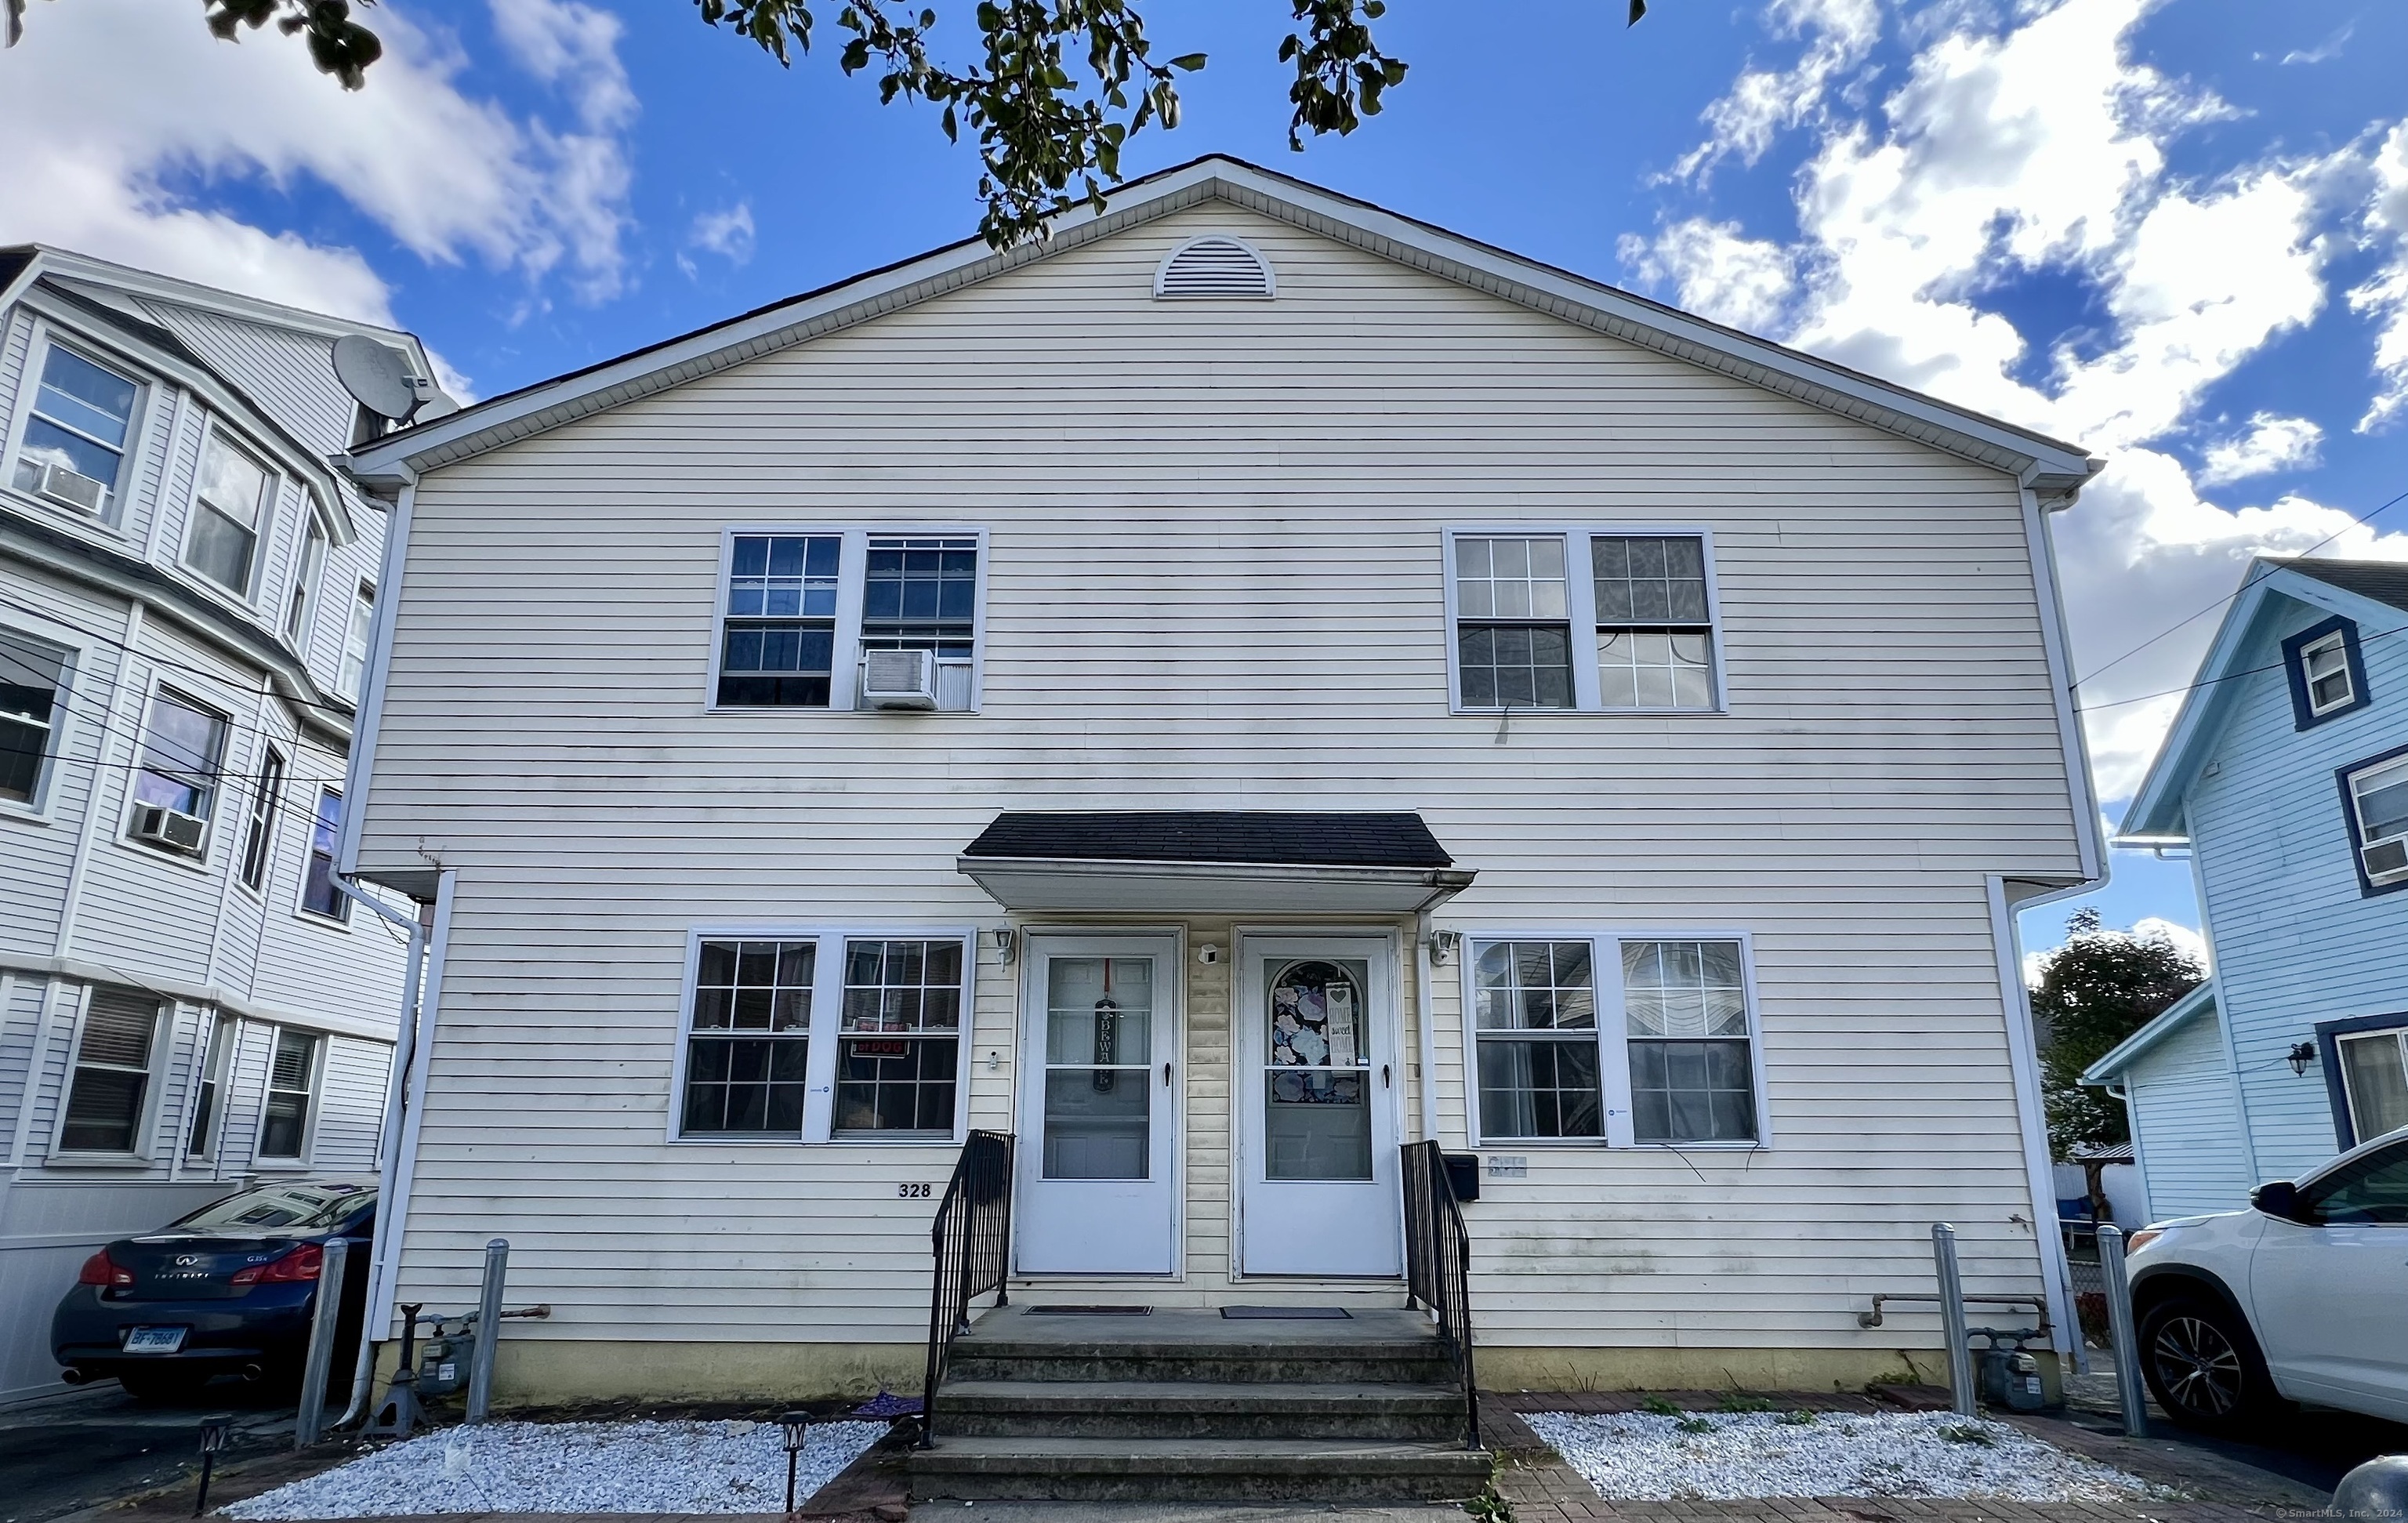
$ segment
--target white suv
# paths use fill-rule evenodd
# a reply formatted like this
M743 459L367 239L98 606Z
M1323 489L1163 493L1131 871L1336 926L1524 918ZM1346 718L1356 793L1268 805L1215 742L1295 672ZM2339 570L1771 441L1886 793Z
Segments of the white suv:
M2233 1430L2284 1399L2408 1422L2408 1128L2358 1146L2296 1183L2265 1184L2253 1192L2250 1211L2182 1218L2144 1228L2130 1238L2128 1265L2142 1365L2156 1399L2178 1422L2203 1429Z

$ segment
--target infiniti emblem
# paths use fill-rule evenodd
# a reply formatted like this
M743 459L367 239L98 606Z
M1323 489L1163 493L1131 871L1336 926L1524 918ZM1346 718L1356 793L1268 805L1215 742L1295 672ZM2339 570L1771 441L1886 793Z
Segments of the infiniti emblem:
M177 1257L174 1261L178 1267L190 1267L198 1263L200 1259L198 1256L187 1255Z

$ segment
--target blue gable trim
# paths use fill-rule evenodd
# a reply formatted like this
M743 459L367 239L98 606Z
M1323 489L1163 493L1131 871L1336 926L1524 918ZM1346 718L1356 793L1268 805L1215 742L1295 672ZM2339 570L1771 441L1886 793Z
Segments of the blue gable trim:
M2294 635L2281 642L2282 658L2295 719L2295 729L2302 731L2358 711L2371 703L2372 697L2360 647L2358 628L2355 621L2337 614ZM2350 702L2319 714L2315 711L2308 689L2303 651L2309 646L2337 633L2342 636L2345 668L2353 693Z
M2328 1093L2339 1150L2345 1153L2362 1141L2356 1134L2341 1068L2338 1038L2346 1035L2408 1027L2408 1012L2321 1022L2315 1027L2315 1043Z
M2366 872L2363 852L2366 844L2360 832L2358 812L2350 783L2352 775L2408 754L2408 744L2350 762L2336 769L2335 778L2340 795L2344 824L2349 843L2353 867L2363 898L2371 898L2408 890L2408 877L2395 883L2379 885L2373 884Z

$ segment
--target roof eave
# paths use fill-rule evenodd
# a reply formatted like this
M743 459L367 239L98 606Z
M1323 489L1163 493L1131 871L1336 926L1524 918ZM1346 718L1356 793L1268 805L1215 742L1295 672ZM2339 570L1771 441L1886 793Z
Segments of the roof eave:
M2205 980L2085 1070L2078 1082L2084 1085L2096 1087L2111 1084L2141 1057L2204 1011L2215 1009L2215 981L2212 978Z

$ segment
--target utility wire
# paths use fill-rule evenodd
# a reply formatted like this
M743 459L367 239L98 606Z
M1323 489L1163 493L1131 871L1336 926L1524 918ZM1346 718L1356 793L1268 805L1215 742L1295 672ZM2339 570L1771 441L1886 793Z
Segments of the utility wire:
M0 606L69 627L91 638L159 666L199 675L223 685L252 693L258 692L222 672L146 651L104 632L60 616L56 612L0 596ZM296 707L319 710L340 716L349 721L356 720L356 707L321 702L279 695L277 700Z
M2264 672L2285 669L2286 663L2278 662L2228 672L2215 677L2198 680L2185 686L2117 700L2109 700L2079 707L2075 711L2085 713L2144 702L2166 697L2183 695L2215 684ZM2408 625L2360 637L2360 645L2381 639L2408 632Z

